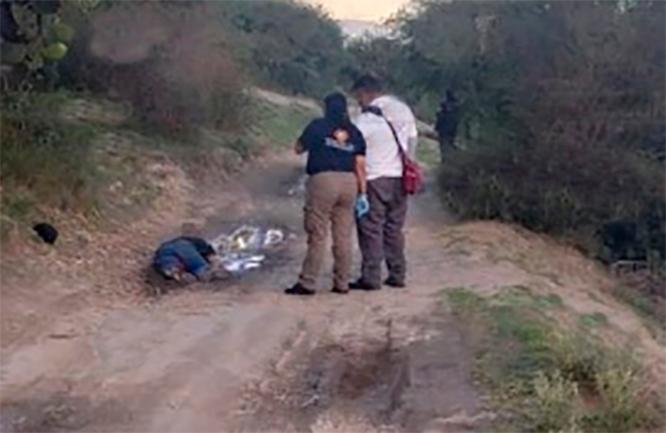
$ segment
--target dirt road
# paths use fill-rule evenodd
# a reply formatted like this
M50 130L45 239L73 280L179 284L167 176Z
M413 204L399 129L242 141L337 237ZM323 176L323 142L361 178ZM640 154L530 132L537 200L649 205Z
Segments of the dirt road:
M577 314L600 311L609 317L608 336L642 342L642 350L658 366L663 364L662 352L634 315L598 290L606 283L604 274L574 252L512 228L484 223L445 230L445 214L432 193L413 200L408 225L409 288L341 296L328 293L330 273L322 279L321 293L309 299L286 297L281 290L295 281L305 242L300 226L302 197L288 194L297 183L301 162L295 159L277 159L254 167L249 174L225 181L223 189L210 188L195 195L189 221L203 226L209 235L246 222L277 225L293 234L279 254L270 258L266 267L241 279L174 292L159 299L116 303L95 308L74 304L56 314L40 313L52 322L32 338L24 338L3 348L0 428L4 431L131 431L135 432L322 431L482 431L495 416L483 410L484 397L471 378L473 356L443 301L442 290L464 286L485 294L501 287L525 285L541 291L556 290ZM180 231L177 226L164 236ZM129 278L140 278L138 270Z
M247 221L279 225L294 234L279 256L273 258L266 268L232 283L217 283L213 291L200 287L166 296L157 301L106 309L84 309L59 318L48 333L28 344L6 350L2 367L3 410L0 422L4 431L247 431L272 430L314 431L331 430L419 430L434 422L445 422L446 417L474 416L479 410L479 399L469 377L470 361L454 324L437 308L438 294L456 272L444 256L435 234L441 225L440 214L432 208L432 197L421 197L414 204L408 231L411 268L409 289L335 296L326 291L330 274L324 277L320 294L310 300L283 296L282 289L294 281L303 249L303 236L300 228L302 197L287 194L297 182L301 161L293 159L269 162L264 168L233 183L224 194L210 193L197 202L199 221L210 232Z

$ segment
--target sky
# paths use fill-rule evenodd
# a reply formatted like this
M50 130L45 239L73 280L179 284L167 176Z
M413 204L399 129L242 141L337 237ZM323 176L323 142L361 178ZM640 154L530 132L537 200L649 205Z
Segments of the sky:
M353 19L379 21L390 16L402 6L409 2L407 0L307 0L311 3L320 4L336 19Z

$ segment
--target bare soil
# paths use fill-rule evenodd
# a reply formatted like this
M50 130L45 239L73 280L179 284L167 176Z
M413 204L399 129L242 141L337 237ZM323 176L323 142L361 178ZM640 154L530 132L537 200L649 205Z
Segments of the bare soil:
M609 339L635 339L635 348L662 371L665 354L630 310L618 304L602 291L609 281L605 273L573 251L518 229L489 223L452 224L431 192L412 201L407 231L410 268L408 288L340 296L329 293L331 273L323 276L319 294L306 299L284 296L281 290L295 281L304 249L301 221L302 197L288 194L300 174L301 161L294 158L267 158L246 169L244 173L193 186L184 170L163 161L171 185L154 210L141 219L96 237L85 245L71 241L55 252L34 244L21 250L35 259L3 261L2 310L1 430L10 432L47 431L209 432L218 431L325 431L450 432L487 430L495 415L484 410L484 397L472 379L473 356L458 326L443 303L442 290L461 287L487 293L505 286L523 285L558 294L579 313L601 311L609 317ZM154 246L164 238L195 227L206 235L246 222L277 224L295 235L264 269L235 280L179 289L159 298L148 297L145 269Z

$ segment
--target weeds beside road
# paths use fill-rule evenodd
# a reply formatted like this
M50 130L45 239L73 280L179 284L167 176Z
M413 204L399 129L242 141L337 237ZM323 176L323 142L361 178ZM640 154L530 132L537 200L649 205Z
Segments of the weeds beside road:
M91 221L108 222L123 213L117 207L139 209L147 206L159 195L142 169L144 156L157 153L192 168L193 173L209 170L217 172L238 170L244 162L265 152L287 147L296 138L294 134L317 112L298 104L279 106L257 96L247 99L252 102L251 113L244 130L236 132L210 131L202 130L195 135L181 139L165 136L143 129L127 108L107 101L65 92L42 94L16 94L13 98L4 98L2 110L1 170L2 198L0 229L5 242L11 232L25 238L32 223L40 219L49 220L57 214L80 215Z
M502 287L499 292L489 297L484 297L464 288L449 290L446 294L456 317L466 325L471 338L475 338L478 354L475 372L479 379L490 387L493 397L493 406L504 415L508 431L516 429L547 432L554 431L602 431L625 432L654 429L660 421L659 397L645 392L645 377L638 361L632 358L631 348L610 348L594 335L594 328L607 326L607 318L601 313L580 315L577 324L571 329L561 323L552 312L566 308L558 294L536 295L528 287Z

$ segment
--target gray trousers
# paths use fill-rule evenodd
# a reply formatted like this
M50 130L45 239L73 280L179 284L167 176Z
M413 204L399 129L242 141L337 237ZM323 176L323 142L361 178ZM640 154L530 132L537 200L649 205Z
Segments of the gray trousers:
M365 283L380 288L382 281L382 263L386 261L389 277L399 282L404 282L406 274L405 241L403 230L407 212L407 196L403 191L401 178L379 178L368 182L367 190L370 207L369 213L357 221L359 243L362 254L362 273L361 278Z
M456 150L455 143L455 137L447 136L441 136L441 134L439 138L440 158L442 163L447 162L447 158L451 155L450 154Z

